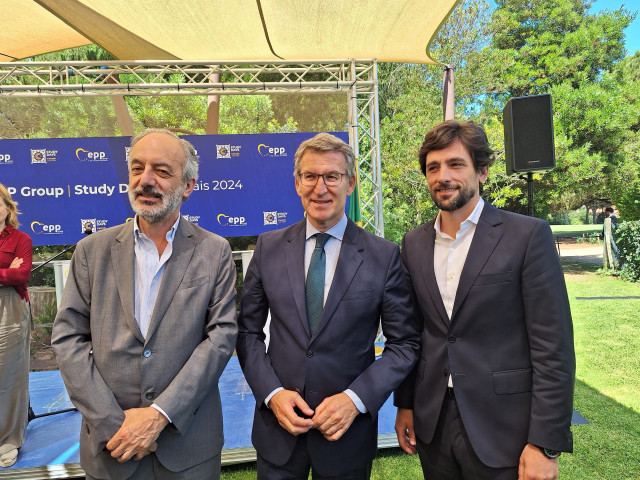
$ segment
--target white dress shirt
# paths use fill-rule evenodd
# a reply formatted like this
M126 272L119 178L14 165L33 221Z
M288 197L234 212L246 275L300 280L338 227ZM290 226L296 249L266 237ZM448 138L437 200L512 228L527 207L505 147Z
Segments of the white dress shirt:
M461 275L480 216L484 206L484 200L480 197L476 206L468 218L463 221L459 230L456 234L455 239L440 230L441 211L437 216L434 227L436 233L434 247L434 271L441 297L450 321ZM448 386L453 387L452 378L450 374Z

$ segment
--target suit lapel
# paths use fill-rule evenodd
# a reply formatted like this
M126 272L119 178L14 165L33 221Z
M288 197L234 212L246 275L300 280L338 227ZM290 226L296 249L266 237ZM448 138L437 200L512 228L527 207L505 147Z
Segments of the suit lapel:
M166 261L162 282L156 299L147 335L147 340L151 337L160 323L175 296L176 292L182 281L193 256L196 244L194 228L185 220L181 217L173 243L171 257Z
M363 261L362 254L364 248L360 241L360 237L361 233L359 229L353 222L349 220L343 238L335 273L333 279L322 314L314 333L313 337L317 336L327 324L337 308L353 280L359 268Z
M476 279L479 274L496 247L501 238L503 233L499 226L502 222L501 216L498 209L486 202L477 225L461 275L452 312L452 322L455 318L458 310L464 301Z
M440 292L435 275L434 266L434 255L435 237L436 233L434 227L434 219L423 226L424 232L425 258L419 263L423 281L426 286L427 291L431 298L437 312L443 322L448 326L449 320Z
M299 316L308 335L310 334L306 309L305 284L304 259L305 253L306 219L296 225L291 229L287 238L287 242L284 247L285 253L285 262L290 286L299 314Z
M116 281L116 286L121 303L125 321L138 340L145 342L135 318L134 295L135 290L134 283L135 256L134 247L133 221L124 226L116 238L116 243L111 248L112 269L114 273Z

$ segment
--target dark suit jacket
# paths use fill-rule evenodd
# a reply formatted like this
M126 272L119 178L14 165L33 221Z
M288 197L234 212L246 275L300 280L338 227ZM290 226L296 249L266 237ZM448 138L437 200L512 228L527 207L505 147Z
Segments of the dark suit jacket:
M412 374L395 393L395 406L413 409L415 433L423 442L431 443L451 372L457 402L465 428L475 452L483 463L492 467L515 466L526 443L561 451L572 451L572 439L570 429L575 368L572 323L563 274L548 224L541 220L499 210L485 202L461 276L450 322L441 298L434 273L434 220L407 233L403 241L402 258L412 285L413 296L423 322L421 358Z
M368 414L359 415L344 436L336 442L328 442L316 429L307 433L308 448L315 469L323 475L336 475L366 464L375 456L377 445L377 412L392 391L410 371L418 356L418 329L409 301L409 292L403 272L397 245L368 233L349 220L343 240L336 270L320 321L313 335L309 331L306 309L304 260L305 224L304 220L288 228L263 234L259 238L244 281L237 349L239 360L257 402L252 437L253 443L259 454L271 463L282 465L289 459L297 440L280 426L275 416L264 404L265 398L277 387L299 391L313 410L323 399L351 388L368 408ZM385 349L381 358L374 362L374 343L380 319L386 339ZM269 309L271 314L269 350L265 356L264 329Z
M167 262L146 339L142 335L134 317L134 252L133 221L94 234L80 241L72 258L69 276L53 329L52 343L57 355L60 370L71 399L82 415L80 438L80 455L82 468L94 478L127 479L135 470L138 462L131 461L121 464L110 457L105 445L120 427L124 419L123 410L156 404L165 411L172 421L159 436L156 454L160 462L170 470L180 471L200 463L220 453L223 442L221 405L218 388L218 380L233 351L237 333L235 295L236 271L228 241L181 219L174 239L172 254Z

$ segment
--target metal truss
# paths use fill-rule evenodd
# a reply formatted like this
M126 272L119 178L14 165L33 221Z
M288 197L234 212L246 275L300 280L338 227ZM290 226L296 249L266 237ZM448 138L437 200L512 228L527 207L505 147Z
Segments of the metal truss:
M330 93L340 91L349 92L349 128L350 142L356 154L360 179L361 213L364 227L380 236L384 235L382 207L381 172L378 106L377 65L375 60L351 60L253 62L249 64L241 62L210 62L176 61L170 62L146 61L124 62L117 61L93 62L0 62L0 98L17 97L120 96L175 95L248 95L284 93Z
M364 227L379 236L384 236L382 191L381 184L381 172L378 99L377 76L377 65L374 60L368 73L373 83L373 88L361 88L357 83L350 89L349 100L350 142L354 150L358 164L358 169L360 189L361 213Z
M356 82L367 88L373 88L373 79L369 77L372 61L345 60L341 61L266 62L250 64L234 63L209 63L177 61L163 64L153 61L139 61L128 63L114 61L100 62L0 62L0 95L22 96L107 95L186 95L251 94L284 93L295 90L306 93L313 92L331 92L349 89ZM210 81L213 74L219 74L223 80L216 82Z

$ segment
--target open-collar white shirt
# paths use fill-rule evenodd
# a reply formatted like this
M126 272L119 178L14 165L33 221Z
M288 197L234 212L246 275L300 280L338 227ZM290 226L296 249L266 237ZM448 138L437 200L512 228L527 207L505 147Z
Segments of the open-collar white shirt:
M454 239L449 235L441 231L440 226L441 212L439 212L434 225L435 232L434 255L434 272L441 297L450 321L462 271L466 261L468 254L485 201L480 197L477 204L471 214L462 223ZM453 387L452 379L449 375L448 387Z

